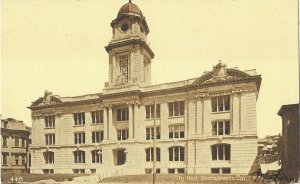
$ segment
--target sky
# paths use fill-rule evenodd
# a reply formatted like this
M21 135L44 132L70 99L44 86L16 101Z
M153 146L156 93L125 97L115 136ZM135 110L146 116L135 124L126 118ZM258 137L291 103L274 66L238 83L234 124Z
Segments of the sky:
M297 22L297 0L160 0L131 0L142 10L150 29L148 41L155 55L152 61L152 84L156 84L176 81L199 77L205 71L211 71L213 66L220 60L229 67L237 67L241 70L256 69L258 73L262 75L262 82L257 103L257 128L259 137L281 133L281 118L276 114L283 104L298 103L299 89L298 73ZM25 107L30 106L33 101L43 96L45 89L56 95L65 96L74 96L102 92L104 85L108 80L108 55L104 48L109 42L112 37L111 21L115 19L121 6L129 1L122 0L2 0L1 15L1 106L2 118L13 118L24 121L27 125L31 126L31 111Z

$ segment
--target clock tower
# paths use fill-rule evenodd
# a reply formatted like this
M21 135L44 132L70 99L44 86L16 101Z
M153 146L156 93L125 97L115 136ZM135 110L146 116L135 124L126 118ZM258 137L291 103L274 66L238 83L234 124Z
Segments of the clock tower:
M111 22L112 32L112 38L108 45L105 48L109 55L109 82L106 83L105 88L108 89L113 88L117 88L129 86L136 86L141 87L146 86L151 84L151 60L154 56L154 54L147 43L147 37L149 30L146 20L138 6L129 1L121 7L119 11L116 19Z

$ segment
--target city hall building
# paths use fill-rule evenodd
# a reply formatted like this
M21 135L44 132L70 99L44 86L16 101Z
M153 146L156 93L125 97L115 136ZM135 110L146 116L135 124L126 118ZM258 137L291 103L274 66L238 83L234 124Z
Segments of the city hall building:
M241 71L236 68L229 68L220 62L213 66L211 71L203 73L196 78L175 82L151 85L151 61L154 57L154 53L147 43L147 37L149 30L146 20L141 11L135 4L129 2L121 7L116 18L111 23L113 35L111 40L105 48L109 56L109 79L101 93L70 97L62 97L46 91L43 97L38 98L30 107L32 114L32 158L31 173L101 173L106 176L117 175L148 174L152 172L154 154L153 143L156 134L156 173L219 174L248 174L257 154L257 138L256 105L262 77L253 70Z

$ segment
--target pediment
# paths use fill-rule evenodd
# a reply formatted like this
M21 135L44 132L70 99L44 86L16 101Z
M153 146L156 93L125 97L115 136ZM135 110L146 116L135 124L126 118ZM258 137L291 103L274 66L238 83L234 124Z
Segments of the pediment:
M53 96L51 92L45 91L44 97L40 97L40 98L33 102L32 103L31 107L40 106L42 106L61 103L63 102L58 98L55 96Z
M219 63L218 65L214 66L212 71L206 73L194 81L192 85L213 84L211 83L214 83L223 82L235 80L246 79L252 76L242 71L235 69L227 69L227 67L225 64Z

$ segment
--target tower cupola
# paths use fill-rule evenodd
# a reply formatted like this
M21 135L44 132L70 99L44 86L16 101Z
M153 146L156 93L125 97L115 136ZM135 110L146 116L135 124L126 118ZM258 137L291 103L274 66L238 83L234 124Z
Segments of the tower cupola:
M111 22L112 32L112 38L108 45L105 48L109 55L109 82L105 85L107 89L108 88L119 86L119 87L124 86L133 85L140 86L151 85L151 60L154 56L154 54L150 48L147 43L147 36L150 31L145 18L142 12L138 6L129 1L121 7L118 13L116 18Z

